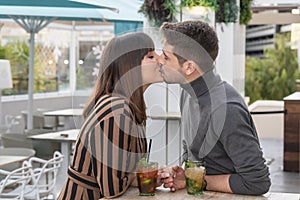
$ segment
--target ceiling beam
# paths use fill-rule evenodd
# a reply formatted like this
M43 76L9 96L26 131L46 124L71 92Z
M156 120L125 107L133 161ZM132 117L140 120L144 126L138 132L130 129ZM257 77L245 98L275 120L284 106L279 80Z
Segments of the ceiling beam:
M279 13L267 12L265 13L254 13L252 14L252 18L248 24L249 25L253 25L270 24L287 24L296 23L300 23L300 15L298 15L290 13Z
M267 6L259 5L253 5L251 6L251 10L254 12L258 12L271 10L286 11L291 11L293 9L297 9L299 8L299 4L286 4L282 5L265 5Z

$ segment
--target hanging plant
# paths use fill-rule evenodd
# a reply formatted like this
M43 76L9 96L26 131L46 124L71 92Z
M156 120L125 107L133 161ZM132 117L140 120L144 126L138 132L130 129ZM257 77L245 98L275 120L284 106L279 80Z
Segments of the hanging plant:
M144 2L139 11L140 12L144 14L146 18L148 18L150 22L152 22L154 26L159 26L164 22L171 22L175 21L175 15L177 11L176 8L175 4L173 0L144 0Z
M232 22L236 22L237 20L238 12L239 10L237 5L236 4L236 0L219 0L218 3L218 9L216 12L216 22L222 23L223 22L227 24L228 23Z
M184 18L196 20L200 20L211 24L212 25L213 25L215 16L215 12L218 8L218 0L181 0L180 8L183 14Z
M240 20L239 18L240 24L242 24L247 25L251 19L252 17L251 4L252 0L240 0Z
M197 6L211 7L213 10L217 10L218 8L218 0L182 0L180 6L183 7L189 7L189 8Z
M240 10L240 15L239 20L241 24L247 25L251 19L252 15L251 8L251 4L252 0L240 0L240 8L236 4L236 0L181 0L180 8L187 7L191 8L196 6L200 6L209 7L215 10L215 18L216 22L223 23L237 22L238 18L238 13ZM139 12L142 12L155 26L159 26L166 21L170 22L175 21L175 16L177 12L175 2L175 0L145 0Z

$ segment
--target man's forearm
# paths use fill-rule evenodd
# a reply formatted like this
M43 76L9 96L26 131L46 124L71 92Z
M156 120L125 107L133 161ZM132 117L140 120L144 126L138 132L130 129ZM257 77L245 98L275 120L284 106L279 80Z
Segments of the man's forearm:
M206 175L205 178L207 185L206 189L212 191L224 192L228 193L232 193L229 182L230 174L225 174L227 175Z

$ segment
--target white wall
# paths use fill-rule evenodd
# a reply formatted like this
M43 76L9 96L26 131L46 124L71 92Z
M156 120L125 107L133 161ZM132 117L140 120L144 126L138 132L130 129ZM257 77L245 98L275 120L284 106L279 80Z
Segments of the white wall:
M226 24L222 23L216 23L216 30L219 41L219 54L216 60L216 69L217 73L221 75L222 79L230 84L244 97L244 90L245 68L245 26L242 26L236 23L230 23Z
M146 134L147 138L151 138L153 140L151 149L150 160L156 161L161 165L165 164L166 156L166 139L165 135L166 131L166 124L164 120L154 120L148 119L146 123L147 124L146 129ZM147 108L147 115L154 115L166 112L166 85L164 84L153 84L148 88L144 94L144 96Z
M172 165L179 164L179 160L181 149L180 135L179 126L180 120L153 120L148 117L146 131L147 138L151 138L153 140L150 157L151 160L159 162L160 165ZM179 85L174 84L170 85L163 83L161 84L154 84L149 87L144 94L145 99L147 108L147 115L159 115L163 114L167 112L179 112L180 90Z
M283 112L278 114L253 114L252 117L254 121L258 135L259 138L283 139L284 131L284 116ZM255 102L249 106L249 111L277 111L284 110L284 102L282 101L260 100Z

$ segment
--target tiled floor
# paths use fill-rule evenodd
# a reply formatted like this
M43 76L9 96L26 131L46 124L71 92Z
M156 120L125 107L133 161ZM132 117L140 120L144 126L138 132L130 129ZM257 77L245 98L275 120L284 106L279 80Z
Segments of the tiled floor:
M269 166L270 174L272 184L270 190L272 192L281 192L296 193L300 193L300 173L286 172L283 171L283 141L281 140L269 139L262 139L264 140L260 140L261 145L263 149L264 155L264 157L268 159L266 160L271 160L271 162Z

